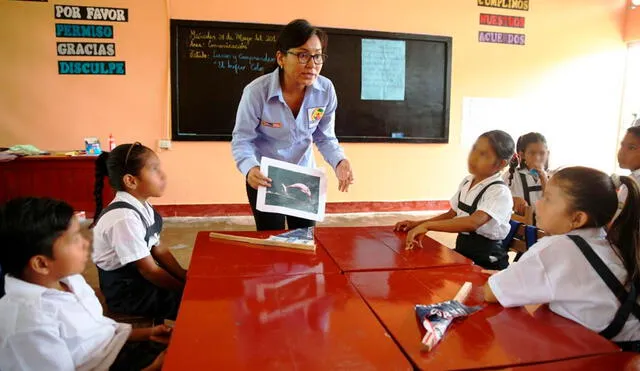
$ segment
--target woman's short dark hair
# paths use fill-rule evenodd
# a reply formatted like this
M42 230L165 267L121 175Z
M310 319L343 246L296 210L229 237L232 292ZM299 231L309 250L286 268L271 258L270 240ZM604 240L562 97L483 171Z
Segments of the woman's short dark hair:
M278 51L285 53L290 49L302 46L314 35L318 37L322 46L323 52L326 52L328 40L327 34L319 28L311 25L309 22L303 19L296 19L285 26L281 32L277 40L276 45Z

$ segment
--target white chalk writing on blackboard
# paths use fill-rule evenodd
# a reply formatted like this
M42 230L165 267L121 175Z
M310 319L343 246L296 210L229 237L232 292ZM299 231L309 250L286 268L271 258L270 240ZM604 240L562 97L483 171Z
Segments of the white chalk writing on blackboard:
M215 60L215 65L220 69L226 69L231 70L236 74L237 74L243 71L264 72L265 64L274 63L275 58L265 53L264 55L247 55L242 53L234 54L218 54L215 50L211 58Z
M189 34L188 44L190 48L208 48L231 49L248 49L252 43L264 43L275 44L276 36L272 35L252 32L247 33L243 32L233 32L219 33L215 34L210 31L205 31L191 30Z
M275 48L276 34L253 32L217 32L194 30L190 30L187 40L188 58L209 61L220 70L227 70L235 74L239 74L243 72L263 72L267 65L274 62L275 58L272 54Z
M189 53L189 58L194 59L204 59L208 58L208 54L206 52L199 50L190 50Z

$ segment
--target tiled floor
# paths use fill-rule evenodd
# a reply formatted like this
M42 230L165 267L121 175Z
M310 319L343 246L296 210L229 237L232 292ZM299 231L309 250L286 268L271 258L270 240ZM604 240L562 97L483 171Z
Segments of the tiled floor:
M193 246L197 232L204 230L255 230L253 218L249 216L240 216L238 217L194 218L164 218L164 229L161 237L162 243L167 244L183 267L189 267ZM410 219L422 219L438 214L431 213L363 213L341 214L328 214L324 222L318 224L318 226L375 226L392 225L401 220ZM428 232L430 237L451 248L455 246L456 234L436 232ZM92 287L97 288L98 284L96 266L90 263L83 274ZM84 233L89 237L92 233L85 227Z

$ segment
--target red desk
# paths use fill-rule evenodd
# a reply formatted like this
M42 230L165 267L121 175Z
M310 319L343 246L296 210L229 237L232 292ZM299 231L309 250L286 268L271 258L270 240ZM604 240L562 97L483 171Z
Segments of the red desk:
M616 370L635 371L640 370L640 354L624 352L625 353L617 353L587 357L555 362L516 367L506 369L504 370L525 371L591 371Z
M356 272L348 273L349 278L391 334L419 368L432 370L492 367L502 367L521 364L543 362L620 351L614 344L581 326L554 314L543 306L532 315L523 308L506 309L497 304L487 306L480 311L453 324L433 351L429 353L421 352L421 331L415 315L414 305L436 303L452 299L464 281L471 281L475 287L465 304L478 305L483 303L482 286L488 277L475 266L458 266L409 271L375 272Z
M427 268L458 265L471 265L472 261L432 239L427 237L423 240L423 249L405 250L406 233L394 232L392 227L345 227L316 228L316 239L324 249L326 249L343 272L358 271L392 270L407 269Z
M92 217L95 209L94 189L95 177L95 164L96 156L79 156L73 157L51 156L31 156L19 158L8 162L0 162L0 203L16 197L32 196L57 198L69 202L76 211L86 211L88 217ZM114 193L105 177L103 193L103 201L106 205L113 199Z
M307 275L242 278L235 277L215 278L188 278L175 328L162 370L337 370L411 370L411 366L344 275L336 274L325 275L307 274Z
M323 248L318 245L315 252L304 251L292 249L254 245L243 243L210 238L208 231L201 231L197 236L188 272L188 278L199 277L251 277L271 275L290 275L312 273L339 273L339 268ZM225 233L260 238L264 238L279 232L257 232L253 231L229 232Z

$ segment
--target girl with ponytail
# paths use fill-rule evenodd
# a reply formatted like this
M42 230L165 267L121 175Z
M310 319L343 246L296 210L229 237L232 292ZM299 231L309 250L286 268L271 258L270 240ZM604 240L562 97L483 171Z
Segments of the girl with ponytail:
M150 149L137 142L118 146L111 152L103 152L96 161L96 178L94 194L96 202L96 208L93 235L94 250L92 254L93 261L97 265L101 290L111 311L115 312L145 316L156 319L175 319L177 314L186 278L186 271L180 265L167 247L160 244L160 234L162 230L162 218L148 202L149 197L162 197L166 184L166 176L161 168L158 156ZM117 192L113 201L103 210L102 191L104 176L108 176L109 183Z
M485 300L492 302L497 301L506 307L548 303L551 310L585 326L618 343L626 351L640 351L640 307L638 303L638 291L640 287L640 253L639 249L640 193L637 182L631 177L615 175L611 177L600 171L584 167L570 167L559 171L549 180L543 197L536 205L538 226L551 235L540 240L506 270L493 274L485 287ZM612 223L608 231L604 228L613 219L618 203L616 191L621 184L627 187L628 195L620 214Z
M509 164L509 171L505 173L504 180L507 184L512 192L514 205L513 210L520 215L524 215L526 207L534 205L542 197L544 189L548 180L548 159L549 153L546 140L542 134L534 132L530 132L518 138L516 145L516 154L511 160Z

